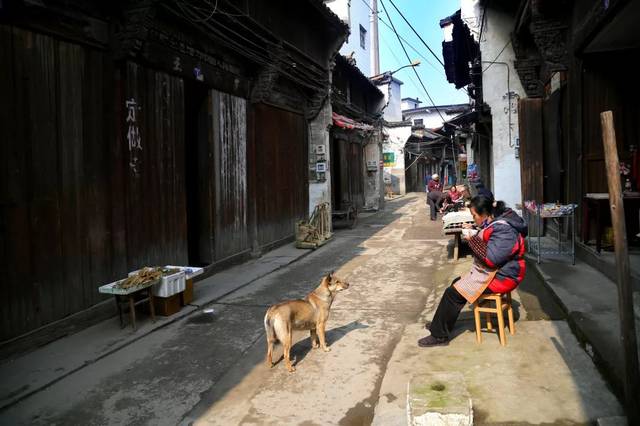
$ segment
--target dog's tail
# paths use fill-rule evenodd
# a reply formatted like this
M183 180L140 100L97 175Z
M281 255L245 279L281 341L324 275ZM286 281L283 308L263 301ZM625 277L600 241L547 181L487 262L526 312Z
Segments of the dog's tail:
M272 321L270 318L270 315L272 310L273 309L269 308L266 313L264 319L264 324L267 341L267 342L272 343L274 343L278 341L277 335L274 328Z

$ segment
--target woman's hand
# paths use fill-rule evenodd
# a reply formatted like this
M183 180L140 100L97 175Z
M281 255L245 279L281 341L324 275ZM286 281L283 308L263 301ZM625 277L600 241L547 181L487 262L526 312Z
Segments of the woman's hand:
M474 227L475 226L469 223L463 223L462 226L463 229L473 229Z

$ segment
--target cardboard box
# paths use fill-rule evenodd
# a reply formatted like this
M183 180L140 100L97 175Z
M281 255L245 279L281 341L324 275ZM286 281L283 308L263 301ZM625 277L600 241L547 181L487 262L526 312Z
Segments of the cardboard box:
M193 279L187 279L186 282L185 289L184 291L180 293L182 306L185 306L192 302L193 298Z
M155 296L154 299L155 314L162 316L169 316L174 314L180 311L181 307L181 296L182 292L168 297L163 297Z

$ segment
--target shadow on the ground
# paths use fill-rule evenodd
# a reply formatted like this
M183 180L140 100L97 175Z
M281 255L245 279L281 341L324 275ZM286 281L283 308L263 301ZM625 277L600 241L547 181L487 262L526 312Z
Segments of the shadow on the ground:
M345 336L350 332L355 330L368 328L370 327L357 321L353 321L349 323L326 331L326 341L329 348L335 343ZM291 350L291 356L294 360L293 365L295 366L305 358L312 349L310 336L294 344ZM274 366L278 364L283 360L283 356L280 356L278 360L274 364Z
M472 310L462 312L452 333L451 339L454 339L458 336L468 331L475 333L475 322L473 312ZM498 323L496 314L491 314L490 317L492 326L492 330L488 330L486 326L486 317L484 313L481 313L481 321L483 337L489 334L494 334L498 339ZM521 318L521 310L520 312L521 303L516 300L512 300L512 305L514 316L514 325L517 330L517 324ZM508 319L506 310L504 314L505 327L508 327Z

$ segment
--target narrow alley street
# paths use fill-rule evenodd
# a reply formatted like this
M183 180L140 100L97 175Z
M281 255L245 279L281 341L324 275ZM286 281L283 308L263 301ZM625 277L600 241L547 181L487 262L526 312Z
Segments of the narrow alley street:
M640 51L640 1L324 0L192 0L186 1L0 0L0 409L0 425L300 426L640 425L640 108L630 58Z
M420 350L414 342L424 335L423 322L432 316L440 294L452 278L469 268L469 257L455 264L448 260L450 241L441 235L440 222L428 221L423 194L412 194L389 203L385 211L362 220L355 229L336 232L335 240L298 261L216 301L213 315L199 310L70 375L0 413L0 424L146 424L153 425L198 424L204 425L273 424L335 425L406 424L406 388L411 375L435 372L462 373L473 401L477 424L578 424L621 414L621 408L555 308L538 285L525 281L517 298L519 302L516 336L509 336L508 347L501 348L496 336L487 335L481 346L476 344L468 311L459 323L459 336L447 347ZM281 362L271 369L264 365L265 343L262 321L267 306L282 300L301 297L316 287L324 273L332 271L350 281L351 287L338 295L329 319L327 337L332 352L312 350L306 333L295 334L293 352L298 371L290 375Z

